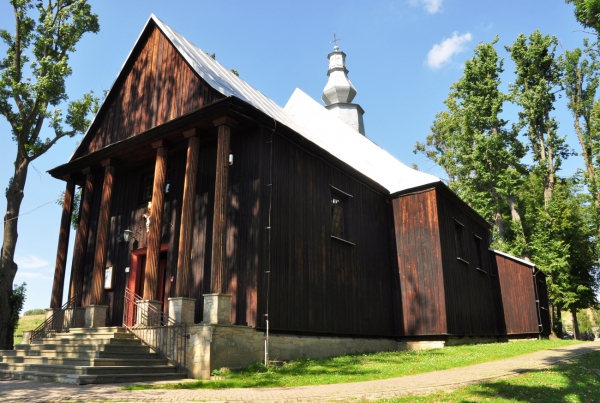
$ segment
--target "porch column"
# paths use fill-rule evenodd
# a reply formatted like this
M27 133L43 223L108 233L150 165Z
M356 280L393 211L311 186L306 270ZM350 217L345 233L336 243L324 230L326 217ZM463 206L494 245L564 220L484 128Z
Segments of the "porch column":
M65 178L67 180L63 203L63 208L60 227L55 268L50 307L56 309L60 308L62 304L68 247L70 231L71 218L73 203L73 198L75 187L75 182L70 175Z
M186 164L184 183L179 241L177 268L176 291L175 297L191 297L190 286L192 279L192 273L191 264L193 225L195 193L198 166L199 148L199 139L197 129L184 132L183 134L188 140Z
M228 156L230 148L230 142L231 130L237 123L232 119L227 117L223 117L212 122L218 127L218 136L215 188L212 239L211 270L211 293L219 293L223 292L224 274L226 254L227 194L228 186Z
M103 300L103 287L104 273L109 240L110 224L110 216L112 201L112 194L115 169L114 160L107 159L101 162L104 169L104 178L102 192L102 198L98 220L94 260L92 283L91 305L100 305Z
M70 293L69 297L77 296L75 307L81 307L82 296L83 292L83 274L88 236L89 224L94 182L94 174L89 166L81 171L86 176L82 194L82 202L79 214L79 220L75 239L74 252L72 263Z
M143 295L143 300L157 300L158 296L158 282L160 251L160 244L162 232L162 225L163 207L166 179L168 150L166 141L161 140L151 144L157 150L154 175L152 199L152 205L148 238L148 242Z

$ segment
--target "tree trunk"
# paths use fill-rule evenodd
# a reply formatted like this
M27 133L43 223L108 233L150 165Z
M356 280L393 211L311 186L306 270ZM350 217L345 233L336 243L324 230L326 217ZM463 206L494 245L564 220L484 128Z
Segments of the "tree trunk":
M554 316L553 325L553 329L556 335L559 339L562 339L563 335L562 316L561 309L560 305L556 305L556 315Z
M576 314L577 314L577 310L576 309L572 309L571 312L572 316L573 328L574 339L579 340L581 340L581 336L579 330L578 322Z
M493 219L495 222L498 229L498 239L502 244L505 240L505 232L502 214L498 207L493 213ZM491 187L491 191L493 200L494 200L495 206L499 207L499 197L497 191L495 187Z
M23 158L18 149L15 161L15 168L14 175L7 188L6 194L7 206L4 218L4 235L1 253L0 268L0 350L8 348L12 343L7 342L13 338L14 329L11 330L10 321L12 310L10 302L10 296L12 295L13 283L18 267L14 261L14 256L18 235L17 230L18 218L22 201L24 196L24 190L29 162L29 159Z

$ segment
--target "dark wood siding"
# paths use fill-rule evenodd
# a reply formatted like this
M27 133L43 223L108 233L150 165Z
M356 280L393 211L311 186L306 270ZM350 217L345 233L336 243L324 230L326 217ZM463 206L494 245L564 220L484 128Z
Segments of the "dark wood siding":
M491 252L495 264L498 272L497 283L502 299L502 306L498 308L501 309L503 314L506 328L506 334L513 335L535 333L540 333L539 325L535 277L533 275L533 268L530 266L496 253Z
M401 323L399 335L411 336L416 335L446 334L446 315L440 239L435 188L423 192L402 196L392 201L396 243L395 247L399 273L403 323Z
M114 85L112 91L85 137L74 158L80 157L159 125L223 97L196 74L156 26L146 37L140 40L140 48L135 50Z
M499 334L495 318L491 267L488 250L489 246L488 234L489 230L473 210L452 195L445 195L449 190L444 191L436 188L444 281L447 328L448 334L455 335L490 336Z
M536 270L535 278L537 286L537 294L539 302L539 312L541 323L540 332L545 335L550 335L552 330L551 327L551 322L549 306L548 292L547 290L546 275L538 270Z
M390 336L394 334L392 302L391 267L388 232L389 212L385 197L279 135L274 134L273 143L263 142L262 172L268 182L270 146L273 146L271 230L271 263L269 314L271 328L277 331L296 331L364 335L381 335ZM344 202L345 238L355 245L331 237L331 185L349 195ZM265 325L261 315L265 314L267 246L265 236L263 242L264 259L260 263L259 311L260 327ZM261 198L262 210L260 228L268 225L269 192L265 184Z

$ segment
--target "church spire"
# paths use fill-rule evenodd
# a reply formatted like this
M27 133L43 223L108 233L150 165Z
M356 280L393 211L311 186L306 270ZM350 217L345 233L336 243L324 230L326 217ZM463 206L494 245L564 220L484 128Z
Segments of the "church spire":
M360 105L351 103L357 93L356 89L347 77L348 72L345 61L346 54L339 50L337 43L342 38L337 38L334 32L334 40L330 43L335 43L334 50L328 56L329 62L328 81L323 91L322 99L326 104L326 108L332 113L359 132L365 135L363 117L364 112Z

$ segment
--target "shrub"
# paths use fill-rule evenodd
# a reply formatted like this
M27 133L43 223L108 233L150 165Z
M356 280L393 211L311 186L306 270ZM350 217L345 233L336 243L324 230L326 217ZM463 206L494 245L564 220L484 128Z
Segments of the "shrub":
M44 309L38 308L40 309L32 309L24 312L23 316L28 316L45 314L45 309Z

